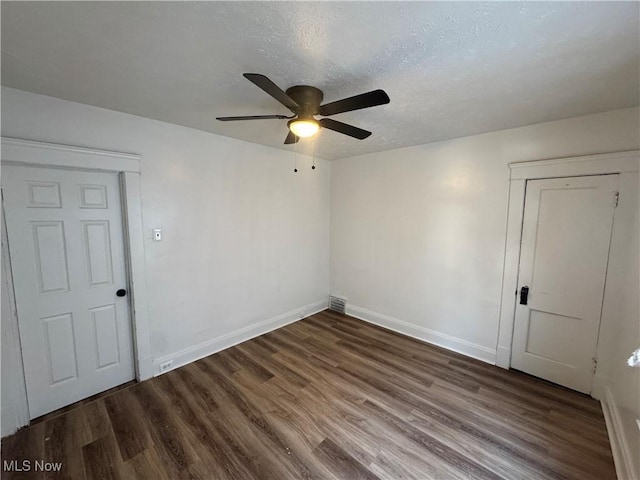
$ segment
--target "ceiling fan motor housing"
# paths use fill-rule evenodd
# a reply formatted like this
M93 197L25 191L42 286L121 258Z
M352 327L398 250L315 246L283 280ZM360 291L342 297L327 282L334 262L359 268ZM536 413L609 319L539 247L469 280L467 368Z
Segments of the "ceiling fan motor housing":
M317 115L319 111L319 107L323 99L323 92L319 89L312 86L301 85L297 86L294 86L286 90L286 94L294 100L299 105L299 109L293 112L298 114L299 117L305 117Z

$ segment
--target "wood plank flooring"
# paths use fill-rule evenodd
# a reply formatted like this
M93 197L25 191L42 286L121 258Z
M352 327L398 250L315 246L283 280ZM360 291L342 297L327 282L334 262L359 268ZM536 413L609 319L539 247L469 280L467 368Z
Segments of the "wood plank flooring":
M600 404L588 397L516 372L507 371L431 346L348 317L326 311L145 382L134 384L47 417L1 442L3 460L63 462L59 473L33 472L5 472L1 478L130 479L395 479L520 479L533 480L556 479L615 479L615 471Z

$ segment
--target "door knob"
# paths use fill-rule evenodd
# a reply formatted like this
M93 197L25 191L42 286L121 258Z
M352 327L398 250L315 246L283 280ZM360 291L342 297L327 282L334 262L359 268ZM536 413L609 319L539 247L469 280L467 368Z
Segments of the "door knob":
M120 297L124 297L126 294L126 290L124 289L120 289L116 291L116 296Z
M520 302L518 302L522 305L527 305L528 303L529 286L524 286L521 288L520 295Z

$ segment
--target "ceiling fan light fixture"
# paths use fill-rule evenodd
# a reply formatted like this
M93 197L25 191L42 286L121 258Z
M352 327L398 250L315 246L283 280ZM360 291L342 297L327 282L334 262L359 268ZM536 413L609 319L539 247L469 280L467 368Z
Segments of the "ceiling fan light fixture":
M320 123L312 117L303 117L292 120L288 122L288 126L291 132L295 135L302 138L308 137L312 136L317 133L320 127Z
M363 140L371 135L371 132L330 118L315 119L314 115L325 117L390 103L388 95L383 90L379 89L339 100L323 105L323 92L318 88L307 85L295 85L284 91L264 75L253 73L244 73L245 78L264 91L292 112L293 116L279 115L270 115L215 117L220 121L262 120L271 119L291 119L287 125L289 130L283 145L297 144L300 138L310 137L316 134L321 127L359 140Z

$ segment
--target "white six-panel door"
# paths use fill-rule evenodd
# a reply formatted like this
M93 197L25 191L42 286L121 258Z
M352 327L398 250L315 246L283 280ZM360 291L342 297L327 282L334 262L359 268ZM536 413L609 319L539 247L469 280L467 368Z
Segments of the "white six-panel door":
M590 392L594 369L594 357L596 352L618 179L617 175L594 176L533 180L527 181L513 343L511 367L585 393ZM528 304L520 304L522 288L529 286Z
M25 373L30 415L34 418L135 378L128 296L118 297L116 291L127 288L119 186L117 174L31 167L2 166L2 187Z

